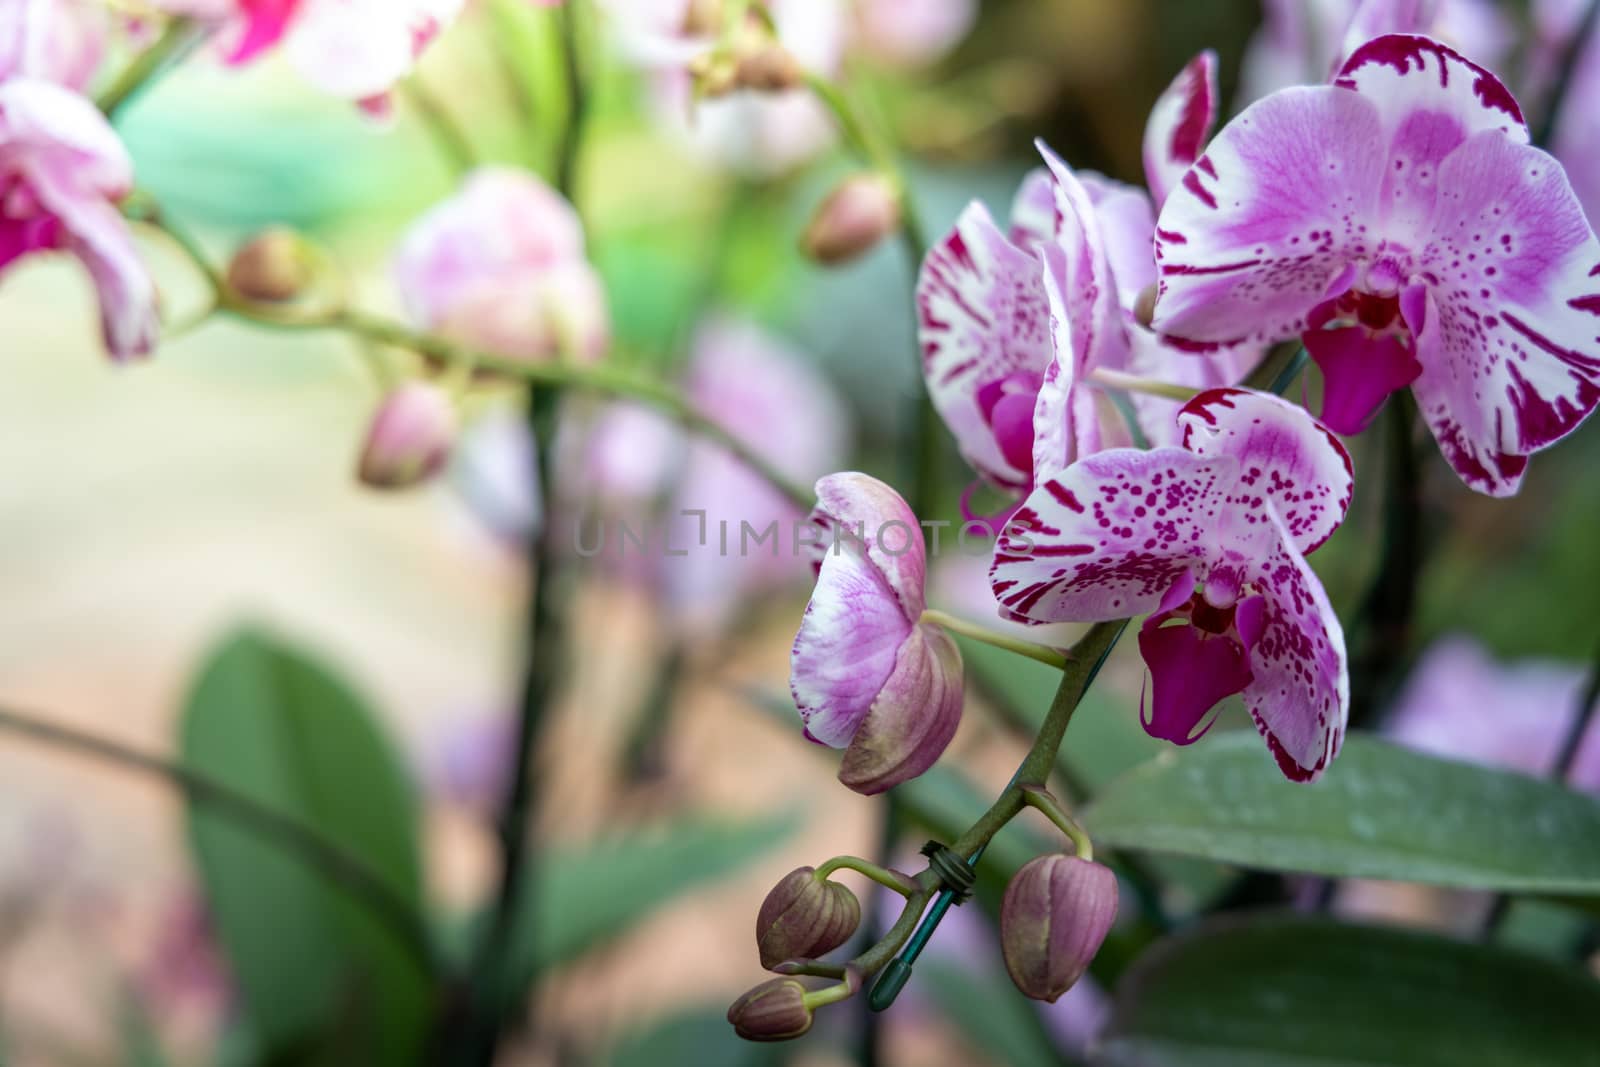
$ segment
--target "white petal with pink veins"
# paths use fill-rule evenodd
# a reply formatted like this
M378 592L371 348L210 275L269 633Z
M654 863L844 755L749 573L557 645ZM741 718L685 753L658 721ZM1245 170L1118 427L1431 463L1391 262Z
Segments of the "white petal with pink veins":
M969 464L999 485L1019 489L1029 485L1030 473L1007 458L978 399L981 388L1022 371L1042 375L1052 359L1049 317L1038 258L1012 244L982 205L975 202L964 211L953 230L929 251L919 275L916 292L924 373L931 398Z
M1009 239L1025 251L1032 251L1054 236L1057 226L1057 216L1052 176L1046 167L1037 167L1027 174L1015 194L1011 210Z
M463 0L306 0L288 32L284 47L291 62L309 82L328 94L359 100L383 95L411 70L422 51L459 13Z
M915 622L925 607L926 552L919 521L901 496L885 483L862 473L847 472L826 476L816 483L817 502L812 514L813 523L828 524L840 531L842 536L824 547L822 561L845 553L851 540L864 547L865 558L881 575L906 618Z
M1186 403L1178 418L1183 447L1201 457L1229 456L1240 462L1239 481L1232 489L1223 515L1224 538L1229 527L1264 525L1266 504L1274 508L1298 553L1309 554L1322 545L1344 520L1353 494L1353 467L1348 453L1335 435L1300 407L1272 394L1236 389L1213 389Z
M1315 781L1340 749L1347 719L1349 700L1348 664L1342 629L1321 584L1301 554L1292 547L1290 533L1271 509L1265 513L1280 535L1267 540L1268 549L1252 563L1251 575L1264 600L1260 636L1250 643L1249 655L1253 678L1242 695L1256 725L1285 775L1295 781Z
M1420 406L1450 463L1470 486L1499 496L1514 492L1523 469L1520 457L1546 447L1572 431L1600 402L1600 248L1558 164L1546 153L1485 132L1454 153L1441 167L1441 195L1421 265L1433 306L1417 343L1424 372L1413 386Z
M1157 206L1163 203L1201 153L1216 118L1218 92L1216 82L1217 56L1207 49L1189 62L1158 99L1147 121L1143 141L1143 165L1150 192Z
M1330 87L1287 89L1254 104L1220 132L1165 205L1157 222L1156 255L1161 281L1154 328L1194 342L1230 342L1252 337L1268 342L1294 336L1304 329L1308 313L1326 297L1328 286L1350 262L1371 252L1376 243L1368 227L1375 218L1383 159L1373 148L1382 134L1377 109L1361 94Z
M1110 621L1153 611L1178 581L1201 573L1216 555L1214 534L1226 492L1238 475L1238 463L1229 457L1207 460L1180 449L1167 448L1143 452L1124 449L1102 452L1082 460L1034 490L1007 527L997 545L991 573L992 588L1001 605L1015 615L1037 621Z

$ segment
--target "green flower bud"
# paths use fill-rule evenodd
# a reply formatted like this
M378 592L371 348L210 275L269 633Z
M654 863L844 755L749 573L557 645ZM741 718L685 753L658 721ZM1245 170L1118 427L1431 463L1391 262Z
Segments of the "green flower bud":
M229 288L249 300L259 302L286 302L299 296L314 282L316 265L310 246L298 233L286 228L274 227L257 234L237 251L228 265L226 277Z

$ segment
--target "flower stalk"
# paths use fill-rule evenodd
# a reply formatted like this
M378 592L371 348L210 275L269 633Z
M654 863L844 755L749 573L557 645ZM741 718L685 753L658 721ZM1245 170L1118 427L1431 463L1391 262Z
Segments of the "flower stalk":
M1058 669L1065 669L1069 663L1067 657L1058 650L998 633L974 623L935 609L923 610L919 621L937 625L951 632L991 646L1008 651Z

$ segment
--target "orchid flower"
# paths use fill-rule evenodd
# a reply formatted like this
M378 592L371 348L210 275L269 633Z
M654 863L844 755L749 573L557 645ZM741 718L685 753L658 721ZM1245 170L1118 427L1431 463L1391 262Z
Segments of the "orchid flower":
M1161 282L1155 328L1198 342L1223 342L1250 335L1265 342L1300 336L1325 375L1324 420L1341 434L1359 432L1390 393L1409 386L1445 457L1469 487L1498 497L1516 492L1530 456L1574 430L1600 399L1600 248L1557 161L1531 146L1517 103L1493 75L1427 37L1387 36L1365 44L1346 63L1336 85L1283 90L1248 108L1219 134L1160 214L1156 239Z
M1306 559L1343 521L1354 483L1349 457L1334 435L1294 404L1268 394L1217 388L1186 403L1178 418L1181 447L1108 450L1081 460L1031 493L1000 539L991 571L992 589L1002 605L1018 616L1039 622L1115 620L1153 612L1140 629L1139 648L1152 674L1154 693L1144 721L1147 732L1178 744L1192 743L1210 727L1212 710L1227 696L1240 694L1285 776L1301 782L1318 777L1339 749L1348 710L1349 686L1342 628Z
M932 63L952 49L971 29L978 15L978 0L857 0L852 6L854 11L853 43L868 56L893 65L914 66Z
M1080 175L1041 144L1047 167L1030 174L1016 196L1009 233L1001 231L983 205L973 201L952 229L927 255L918 282L919 333L929 394L969 463L993 486L1019 493L1078 458L1117 442L1103 430L1102 397L1089 381L1095 370L1126 371L1198 388L1235 384L1261 358L1260 345L1206 346L1204 359L1152 332L1139 322L1139 303L1155 284L1154 211L1198 156L1216 116L1215 56L1208 51L1189 63L1157 102L1145 130L1144 160L1151 193L1091 174ZM1156 443L1166 443L1176 408L1174 401L1140 396L1134 403L1143 430Z
M599 358L609 345L609 327L603 284L585 257L582 225L568 201L535 176L512 168L490 167L470 174L457 194L434 208L412 227L396 255L395 274L405 307L420 326L502 355L545 360L559 355L587 359Z
M133 188L133 164L122 142L95 105L77 92L96 64L74 43L70 10L55 8L53 0L6 0L0 7L0 269L35 251L70 251L85 265L98 291L104 337L110 354L119 361L149 353L158 331L155 285L116 206Z
M465 0L162 0L161 6L176 13L203 19L218 27L227 63L244 65L280 46L293 67L312 85L328 94L360 102L369 112L386 112L390 90L407 75L430 43L457 17Z
M847 786L865 794L876 794L925 772L939 757L954 735L963 707L962 659L954 640L938 626L922 622L926 555L918 520L904 500L889 487L865 474L845 473L822 478L816 485L818 502L810 520L823 534L817 546L817 582L791 653L791 690L809 738L845 751L838 778Z

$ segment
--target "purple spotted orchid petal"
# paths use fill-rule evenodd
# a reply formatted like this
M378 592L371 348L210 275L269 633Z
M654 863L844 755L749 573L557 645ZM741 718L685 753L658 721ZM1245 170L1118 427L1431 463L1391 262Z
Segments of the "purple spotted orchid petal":
M1254 559L1251 576L1260 591L1259 635L1248 642L1252 680L1242 693L1254 722L1285 776L1294 781L1315 781L1339 751L1347 723L1349 700L1348 664L1342 629L1319 580L1295 546L1289 525L1270 507L1264 514L1278 535L1269 539L1269 549Z
M840 781L854 790L871 796L924 773L937 761L957 731L963 706L963 668L959 650L951 636L935 626L917 625L900 648L895 665L845 751L839 774Z
M1017 449L1017 438L1025 426L1014 419L1011 404L1001 410L1002 423L993 421L1001 394L1021 392L1023 382L1037 382L1051 360L1050 324L1038 259L1009 240L982 205L975 202L964 211L953 230L927 254L917 283L917 300L924 373L932 401L972 467L1001 488L1024 489L1033 481L1028 448Z
M1253 105L1216 138L1158 220L1157 254L1162 278L1154 326L1190 342L1220 341L1246 332L1267 341L1302 334L1327 376L1327 415L1338 430L1359 430L1389 390L1410 384L1445 457L1470 487L1496 496L1515 493L1529 456L1571 432L1600 402L1600 248L1557 161L1530 146L1515 102L1492 75L1427 37L1392 36L1370 41L1349 58L1334 88L1286 90Z
M1196 396L1183 407L1177 419L1184 448L1204 458L1230 456L1240 463L1239 484L1225 512L1225 528L1269 502L1288 530L1291 544L1302 554L1311 554L1326 541L1344 520L1354 492L1353 466L1347 450L1332 433L1295 404L1270 394L1240 389L1215 389Z
M1215 121L1218 108L1217 55L1208 49L1190 61L1158 99L1147 122L1143 142L1143 162L1147 184L1157 206L1163 203L1201 153Z
M997 601L1014 616L1039 622L1116 620L1156 610L1172 587L1198 573L1215 554L1212 534L1226 490L1236 476L1238 463L1229 457L1207 460L1179 448L1164 448L1144 452L1128 449L1109 450L1084 458L1033 491L998 540L990 577Z

